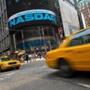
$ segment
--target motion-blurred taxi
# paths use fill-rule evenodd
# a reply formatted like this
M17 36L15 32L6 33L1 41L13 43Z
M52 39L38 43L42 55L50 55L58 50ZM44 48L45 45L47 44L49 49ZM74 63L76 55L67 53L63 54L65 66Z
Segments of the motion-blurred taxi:
M81 31L74 34L66 38L62 43L59 48L58 48L54 50L49 51L46 56L46 62L47 64L50 68L59 69L60 71L61 76L65 77L69 77L72 76L74 70L75 71L90 71L90 28L83 30L81 30Z
M1 71L13 68L18 69L19 69L21 65L19 61L12 59L8 58L10 57L4 56L2 57L0 57L0 71Z

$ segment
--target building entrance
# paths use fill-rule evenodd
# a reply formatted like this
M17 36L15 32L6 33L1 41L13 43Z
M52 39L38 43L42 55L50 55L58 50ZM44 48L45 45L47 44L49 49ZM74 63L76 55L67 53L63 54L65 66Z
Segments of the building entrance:
M17 50L18 49L24 49L28 51L28 50L31 51L37 49L37 50L46 51L57 48L59 44L59 39L56 32L56 28L51 26L31 26L33 27L28 27L25 29L17 30L15 33L15 40L13 40L17 42L15 44Z

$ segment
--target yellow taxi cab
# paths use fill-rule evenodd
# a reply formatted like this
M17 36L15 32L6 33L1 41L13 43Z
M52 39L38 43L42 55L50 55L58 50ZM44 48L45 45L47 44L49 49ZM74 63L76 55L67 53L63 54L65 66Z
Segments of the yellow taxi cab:
M0 59L0 71L1 71L13 68L19 69L21 65L20 62L14 59L11 59L7 56L1 56Z
M46 60L47 65L51 68L58 69L60 70L60 75L64 77L68 77L72 76L74 71L90 71L90 28L86 28L88 29L81 30L81 31L74 34L66 38L59 47L59 48L52 50L48 52L47 51Z

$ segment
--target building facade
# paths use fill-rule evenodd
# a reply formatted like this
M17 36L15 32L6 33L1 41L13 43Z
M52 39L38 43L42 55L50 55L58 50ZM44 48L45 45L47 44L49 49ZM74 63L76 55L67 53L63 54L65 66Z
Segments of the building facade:
M71 34L77 30L81 29L80 28L80 26L78 14L76 6L76 1L74 0L59 0L60 8L61 15L63 23L64 30L65 36L67 36Z
M83 15L85 20L86 27L90 26L90 0L78 0L78 2L79 8Z
M60 40L60 35L58 33L58 27L64 28L63 27L62 22L57 18L60 18L61 20L60 11L58 11L59 6L58 1L59 0L53 0L51 3L51 0L39 0L37 3L37 0L19 0L6 0L7 12L8 20L8 24L11 38L11 42L15 49L15 50L20 49L30 50L31 51L35 49L44 50L50 50L55 48L58 47ZM64 34L62 30L62 35L64 38ZM60 26L59 24L60 22ZM35 4L36 3L38 4Z
M9 35L8 26L7 20L8 20L7 16L7 12L5 0L0 0L0 52L3 52L10 48L10 39Z
M6 6L7 14L7 20L6 20L8 24L9 32L11 40L11 43L10 43L12 47L11 48L15 50L20 49L24 49L28 51L39 50L45 51L53 49L58 47L60 43L63 39L64 37L69 35L73 33L75 31L79 29L79 23L77 11L75 8L75 4L74 0L39 0L37 3L37 0L5 0L5 5L2 6ZM6 30L8 30L4 28L6 27L3 28ZM5 34L4 35L5 37Z

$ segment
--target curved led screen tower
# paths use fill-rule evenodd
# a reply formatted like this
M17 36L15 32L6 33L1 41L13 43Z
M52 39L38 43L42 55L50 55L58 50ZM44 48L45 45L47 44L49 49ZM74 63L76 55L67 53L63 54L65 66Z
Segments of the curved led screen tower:
M35 9L31 10L28 10L17 13L11 16L8 20L8 24L10 28L12 28L18 25L23 25L24 23L24 25L29 23L30 26L30 23L35 23L33 24L39 23L37 24L42 24L44 21L48 23L48 22L54 24L56 24L56 14L53 12L49 10L41 9Z

